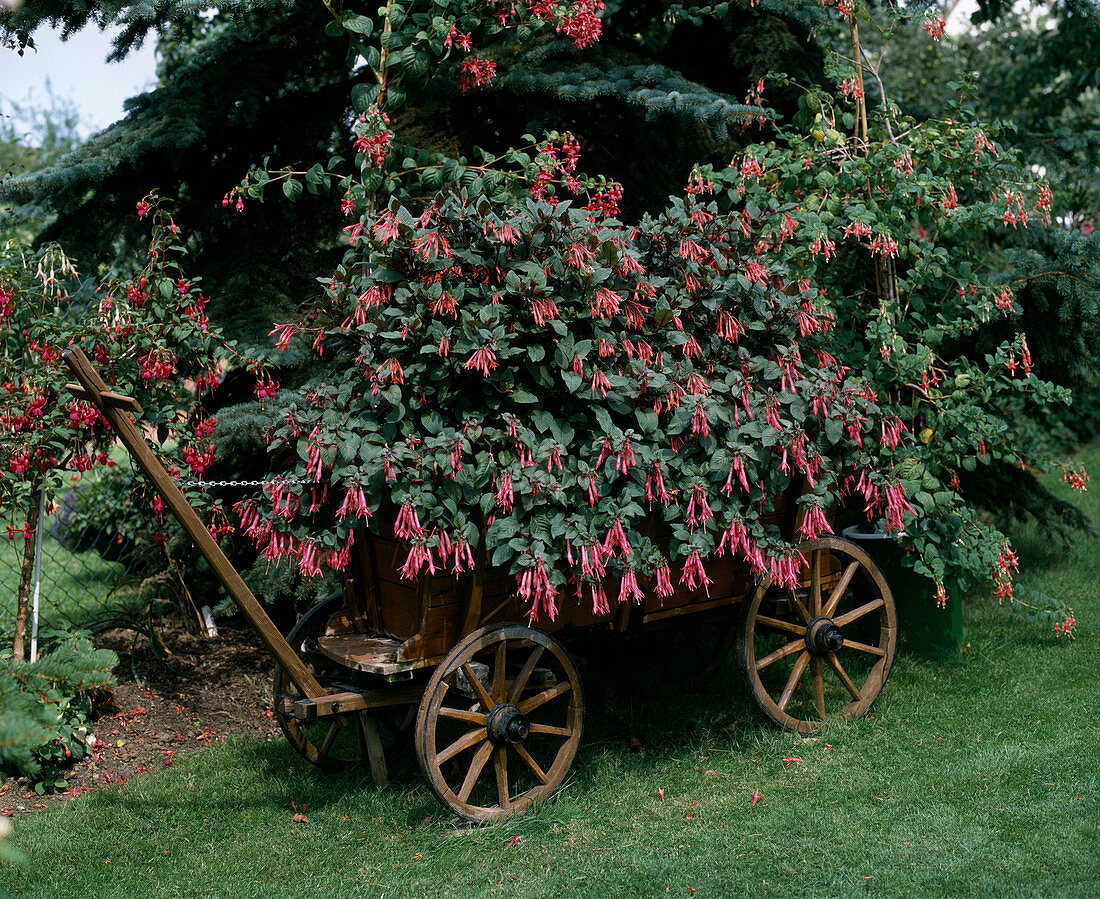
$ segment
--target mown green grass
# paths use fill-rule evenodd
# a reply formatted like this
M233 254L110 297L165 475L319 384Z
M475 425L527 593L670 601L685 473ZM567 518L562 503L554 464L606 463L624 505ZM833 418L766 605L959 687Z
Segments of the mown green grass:
M782 733L761 722L729 670L697 692L645 683L642 671L612 683L585 666L591 715L578 762L560 795L520 819L486 828L461 827L434 802L409 755L393 759L395 785L379 792L362 777L330 778L312 771L283 744L243 736L114 790L18 821L13 841L27 858L24 866L0 865L0 883L13 897L138 895L400 897L699 895L703 896L1096 896L1100 891L1100 741L1097 737L1100 540L1085 540L1067 555L1056 554L1039 533L1021 534L1022 586L1065 598L1081 622L1077 641L1059 639L1018 613L986 604L966 607L967 652L933 663L902 655L870 720L835 726L814 741ZM308 805L308 823L293 823L291 805ZM1088 494L1085 508L1100 522L1100 501ZM1100 448L1084 456L1085 465L1100 463Z

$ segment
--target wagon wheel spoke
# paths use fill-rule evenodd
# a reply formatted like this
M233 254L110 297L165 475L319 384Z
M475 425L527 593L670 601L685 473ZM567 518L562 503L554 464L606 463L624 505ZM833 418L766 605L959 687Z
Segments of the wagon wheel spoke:
M823 664L820 657L816 656L810 659L811 676L813 691L814 704L819 716L824 718L826 714L823 669Z
M830 666L837 675L854 700L861 700L861 693L852 680L840 662L835 653L828 653L825 657Z
M333 721L321 745L318 749L318 761L322 762L326 759L335 741L336 737L343 726L343 722L337 717ZM365 738L360 734L362 741L361 746L365 746Z
M491 694L494 705L503 701L505 697L506 681L505 677L506 671L506 641L502 641L497 644L494 655L494 662L492 678Z
M813 617L794 589L790 589L788 592L793 604L798 611L803 620L803 622L807 624L813 620Z
M810 566L811 572L811 587L810 591L811 605L810 610L814 619L822 614L821 589L821 574L820 570L821 554L820 550L814 550L811 554Z
M487 730L482 726L469 731L437 754L437 761L441 764L447 761L456 755L470 748L487 739ZM487 744L491 749L491 744Z
M756 662L755 669L759 671L775 662L800 650L805 648L805 639L800 639L791 642L761 659Z
M530 733L564 737L570 737L574 733L574 729L567 727L560 727L552 725L534 723L530 725Z
M548 781L548 776L534 759L523 745L517 745L513 747L517 754L524 761L541 784L545 785Z
M834 619L834 623L841 628L862 617L878 609L883 607L885 604L883 597L879 597L842 615Z
M494 766L499 802L502 808L507 809L511 806L511 802L508 777L507 750L503 747L498 747L493 754Z
M880 657L886 656L886 651L882 648L875 646L848 639L844 639L843 647L852 649Z
M480 700L486 711L490 711L494 708L496 704L472 668L469 663L465 663L460 667L466 677L468 682Z
M807 666L810 656L808 652L803 652L796 662L779 699L777 704L780 710L785 709Z
M475 754L457 795L460 800L464 802L468 799L490 756L493 751L493 744L486 742L480 746Z
M523 714L527 714L556 698L568 692L572 689L572 685L567 681L561 681L553 686L519 703L518 708Z
M304 721L293 717L293 704L303 696L281 665L276 665L273 681L273 708L275 719L291 747L311 764L328 771L342 771L358 765L369 758L366 740L345 716ZM343 602L343 597L336 597L312 607L298 622L287 636L287 641L323 686L329 687L332 678L340 675L339 666L327 660L319 660L316 655L316 639L323 633L331 616L338 611Z
M447 707L442 707L437 711L440 717L462 721L473 724L486 725L488 716L484 713L476 711L451 708Z
M507 697L508 702L515 703L525 688L532 673L544 651L544 647L536 645L530 654L512 684Z
M854 575L860 566L858 561L853 561L846 568L842 575L840 580L836 585L833 590L822 613L823 617L832 617L835 613L838 606Z
M799 636L804 635L806 630L805 626L775 618L760 615L756 618L758 625L765 625L774 629L794 634Z

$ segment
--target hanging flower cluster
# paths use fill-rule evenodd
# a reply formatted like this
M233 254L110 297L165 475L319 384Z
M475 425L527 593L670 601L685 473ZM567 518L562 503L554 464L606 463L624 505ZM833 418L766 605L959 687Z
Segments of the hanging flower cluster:
M911 508L900 485L879 470L880 440L900 425L880 422L876 395L822 347L831 323L811 285L790 276L775 258L753 253L757 223L720 212L691 191L631 229L570 202L551 198L498 202L457 192L438 196L417 210L394 203L365 222L361 237L327 290L327 321L275 328L281 340L305 340L318 354L318 377L285 412L268 436L275 456L301 460L260 498L237 505L246 529L269 560L291 559L307 574L346 567L358 527L391 531L408 544L403 576L467 571L481 545L492 565L510 569L533 615L553 615L563 601L583 601L604 612L616 601L638 601L649 591L667 597L676 585L706 591L710 561L729 552L744 559L754 572L791 584L800 561L770 514L783 494L801 495L800 540L832 532L825 511L842 495L855 495L871 516L885 516L898 528Z
M137 203L137 216L150 224L150 244L143 268L129 278L102 284L90 300L87 315L58 313L74 303L69 291L78 284L72 264L56 245L32 254L11 243L0 246L0 353L15 364L5 365L0 400L0 503L22 511L38 500L39 491L67 487L69 474L111 463L107 451L114 438L101 413L89 402L74 400L63 388L72 378L61 354L68 345L80 345L115 392L136 397L144 409L143 421L169 435L194 474L201 474L213 463L213 419L189 415L196 403L196 394L184 386L183 377L190 377L200 395L219 383L221 366L217 358L228 349L206 316L208 301L196 282L184 277L179 265L182 249L180 231L154 195Z

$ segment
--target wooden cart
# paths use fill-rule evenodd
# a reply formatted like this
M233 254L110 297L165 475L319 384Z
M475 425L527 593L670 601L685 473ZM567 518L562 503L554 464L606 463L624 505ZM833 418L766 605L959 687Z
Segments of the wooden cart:
M582 685L573 659L555 634L580 628L618 633L654 627L687 616L705 628L706 613L740 606L739 624L734 634L736 657L754 701L771 720L788 729L810 734L829 716L858 717L866 713L884 685L894 657L897 635L895 606L889 586L875 563L854 543L829 535L799 546L804 561L795 590L754 580L748 565L728 557L709 566L710 591L679 589L664 601L651 593L642 606L621 605L602 616L581 603L566 603L555 620L529 621L512 579L479 559L473 571L459 578L445 575L406 582L398 573L409 547L393 536L358 535L342 595L311 608L284 639L145 442L129 416L142 412L134 400L111 393L80 350L71 348L65 358L79 382L69 388L79 398L95 403L211 566L277 662L274 679L274 712L289 742L306 760L327 769L367 764L379 786L387 782L385 750L390 738L413 729L416 755L433 793L449 809L469 821L484 822L519 813L562 785L578 749L584 716ZM786 535L796 533L797 506L787 497L771 515Z

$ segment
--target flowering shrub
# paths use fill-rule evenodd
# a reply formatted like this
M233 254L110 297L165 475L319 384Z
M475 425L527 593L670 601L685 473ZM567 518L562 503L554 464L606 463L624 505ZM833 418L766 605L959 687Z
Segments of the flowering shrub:
M411 545L402 574L468 569L481 546L493 565L509 567L533 612L553 613L565 583L586 584L593 607L605 611L604 574L619 577L618 601L640 598L642 576L667 596L675 581L693 589L709 584L703 559L728 552L741 554L757 573L790 582L798 556L762 518L790 485L806 480L800 539L831 531L824 513L841 493L857 493L869 508L899 526L908 504L897 484L873 464L881 443L896 444L901 423L880 418L874 392L824 349L831 322L816 291L771 259L752 255L756 231L691 194L629 230L593 207L534 198L499 204L458 192L441 196L418 212L394 203L360 232L312 324L280 326L280 340L307 339L326 365L271 433L272 446L300 460L288 479L271 483L266 502L240 505L246 528L272 561L291 556L308 575L345 567L357 525L390 526Z
M1017 321L1021 311L1010 283L983 266L985 247L999 232L1050 225L1051 190L1013 152L997 148L996 127L973 122L961 106L950 119L917 124L900 119L888 106L870 114L870 139L839 131L867 114L857 76L840 66L840 95L810 94L804 102L806 126L780 129L778 141L748 146L726 169L704 173L722 187L723 208L754 218L764 209L758 251L775 254L821 288L837 324L832 351L877 387L887 418L900 423L901 440L885 449L879 464L899 479L923 523L907 536L917 570L940 583L948 571L993 577L998 598L1012 598L1011 575L1017 560L997 528L980 523L958 494L958 473L998 459L1022 466L1049 466L1037 441L1022 438L1020 410L1069 402L1069 393L1035 376L1028 344ZM1066 479L1082 488L1088 475L1072 471Z
M218 384L221 374L218 358L226 349L206 315L207 300L196 282L185 276L178 262L184 251L178 227L152 196L138 203L137 215L150 218L151 234L148 256L142 268L130 278L105 284L92 293L78 281L73 265L55 245L33 254L7 243L0 250L0 340L6 360L0 394L0 504L24 511L23 533L29 538L36 528L39 495L44 489L49 497L67 486L70 475L111 463L107 450L113 438L99 411L89 403L71 398L63 389L71 377L61 355L66 345L81 345L115 392L136 397L144 408L143 420L156 430L161 442L172 440L191 474L201 475L212 459L212 420L195 412L195 398ZM34 540L27 540L16 633L16 658L22 658L22 638ZM184 389L184 378L189 378L195 389Z
M1065 402L1069 395L1036 377L1011 283L983 267L983 247L1015 229L1049 223L1051 192L1016 156L997 147L997 127L975 122L961 106L950 119L919 124L901 118L885 97L875 110L865 103L863 76L880 75L864 62L852 6L836 4L852 35L852 55L833 54L836 93L807 90L798 119L721 167L697 166L682 198L631 228L616 222L622 187L578 173L579 144L567 134L474 166L421 153L402 160L388 114L412 76L456 79L463 92L492 83L491 42L513 25L517 39L530 39L544 6L529 3L499 18L478 4L444 3L433 21L391 2L378 48L367 46L371 29L341 23L374 71L376 84L356 89L355 174L282 171L285 192L297 176L311 189L337 178L350 248L320 303L303 322L276 326L279 347L305 338L324 367L268 435L278 459L297 460L262 500L239 505L245 526L269 560L293 559L307 575L345 567L358 525L394 530L411 545L403 574L468 569L480 548L491 564L509 568L533 613L552 612L566 584L587 585L593 607L605 609L604 574L619 577L618 600L637 599L647 581L659 593L708 586L707 560L728 551L740 554L756 573L790 581L798 555L762 517L788 486L805 484L797 540L829 531L825 511L842 501L906 537L916 569L932 578L942 605L947 572L993 580L998 598L1011 598L1016 557L1001 532L980 522L959 496L957 474L998 458L1025 465L1050 461L1028 455L1013 410ZM240 189L257 196L272 175L260 172ZM925 28L936 39L943 29L934 16Z

